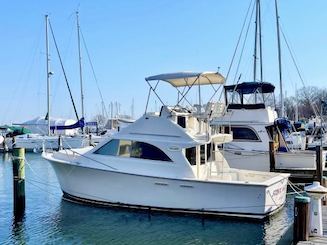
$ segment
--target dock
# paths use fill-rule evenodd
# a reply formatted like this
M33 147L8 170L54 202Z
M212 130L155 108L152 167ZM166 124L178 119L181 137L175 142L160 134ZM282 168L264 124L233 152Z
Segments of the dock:
M301 245L312 245L327 244L327 237L312 237L308 240L310 241L302 241L296 244Z
M307 241L301 241L296 244L299 245L312 245L319 244L317 245L323 244L327 244L327 206L323 205L325 206L322 206L323 230L323 236L321 237L309 237L309 240ZM293 224L292 224L283 235L280 240L277 244L292 244L293 240Z

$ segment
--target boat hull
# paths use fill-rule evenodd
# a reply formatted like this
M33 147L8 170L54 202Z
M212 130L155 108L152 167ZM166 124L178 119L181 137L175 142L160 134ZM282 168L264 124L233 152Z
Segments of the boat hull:
M44 148L45 149L59 149L59 141L58 136L33 136L29 137L25 135L21 137L17 136L15 139L15 147L21 148L25 148L26 151L40 151ZM62 137L62 143L61 147L65 149L69 149L82 148L90 145L91 144L96 144L100 142L103 138L97 136L90 138L82 136L77 136L75 137ZM12 139L8 138L6 143L9 149L12 149Z
M230 167L234 168L250 170L265 171L270 171L270 165L269 152L265 151L260 152L241 150L225 150L221 152L226 159ZM285 170L316 170L316 157L315 152L311 151L297 151L295 152L284 152L276 153L276 162L275 168ZM326 160L326 151L323 151L323 162L327 161Z
M91 168L49 160L55 171L63 192L66 196L75 200L101 204L114 205L137 208L148 208L169 211L234 216L261 219L273 213L283 206L285 202L287 183L287 177L279 180L269 185L245 184L226 182L203 181L184 179L176 179L139 175Z

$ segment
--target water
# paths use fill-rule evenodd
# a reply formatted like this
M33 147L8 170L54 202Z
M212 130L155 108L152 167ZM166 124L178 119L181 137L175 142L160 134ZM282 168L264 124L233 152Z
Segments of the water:
M275 244L292 221L293 206L293 197L288 197L285 208L266 222L248 222L239 220L223 219L203 219L194 216L172 215L129 210L91 207L86 205L72 203L62 199L62 194L54 172L48 162L42 159L39 154L26 154L26 206L25 217L21 222L15 223L13 218L12 187L12 166L9 154L0 154L0 244L197 244Z

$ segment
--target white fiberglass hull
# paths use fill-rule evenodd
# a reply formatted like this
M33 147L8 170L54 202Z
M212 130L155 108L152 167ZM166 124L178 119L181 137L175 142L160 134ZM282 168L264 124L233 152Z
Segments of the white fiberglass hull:
M238 150L229 149L221 152L226 159L230 167L234 168L251 170L264 171L270 171L270 165L269 152L264 151L258 152L254 151ZM293 152L280 152L276 153L276 162L275 169L292 170L316 170L316 156L314 151L295 151ZM326 161L326 151L323 151L323 159L322 163Z
M15 146L19 148L25 148L26 151L39 151L43 149L57 149L59 148L59 141L58 136L50 136L34 135L30 136L26 135L16 136L15 141ZM91 144L96 144L100 142L103 138L94 135L91 139L87 136L76 136L72 137L68 136L62 136L62 146L64 149L81 148L88 146ZM10 150L12 147L12 139L8 138L6 143Z
M175 179L140 175L86 167L77 164L65 162L61 160L57 160L47 153L42 155L50 161L55 171L63 192L69 197L79 200L104 204L156 209L183 212L223 215L257 218L263 218L267 216L282 207L285 202L288 175L272 177L267 183L255 183L251 184L239 181L205 181L186 179ZM242 171L236 173L242 175Z

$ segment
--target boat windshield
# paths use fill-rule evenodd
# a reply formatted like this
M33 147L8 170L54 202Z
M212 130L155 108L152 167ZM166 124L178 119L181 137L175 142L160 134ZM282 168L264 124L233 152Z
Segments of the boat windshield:
M275 102L274 91L275 87L271 84L266 82L245 82L240 84L224 86L225 92L226 105L228 106L228 109L256 109L265 108L269 106L275 109Z

